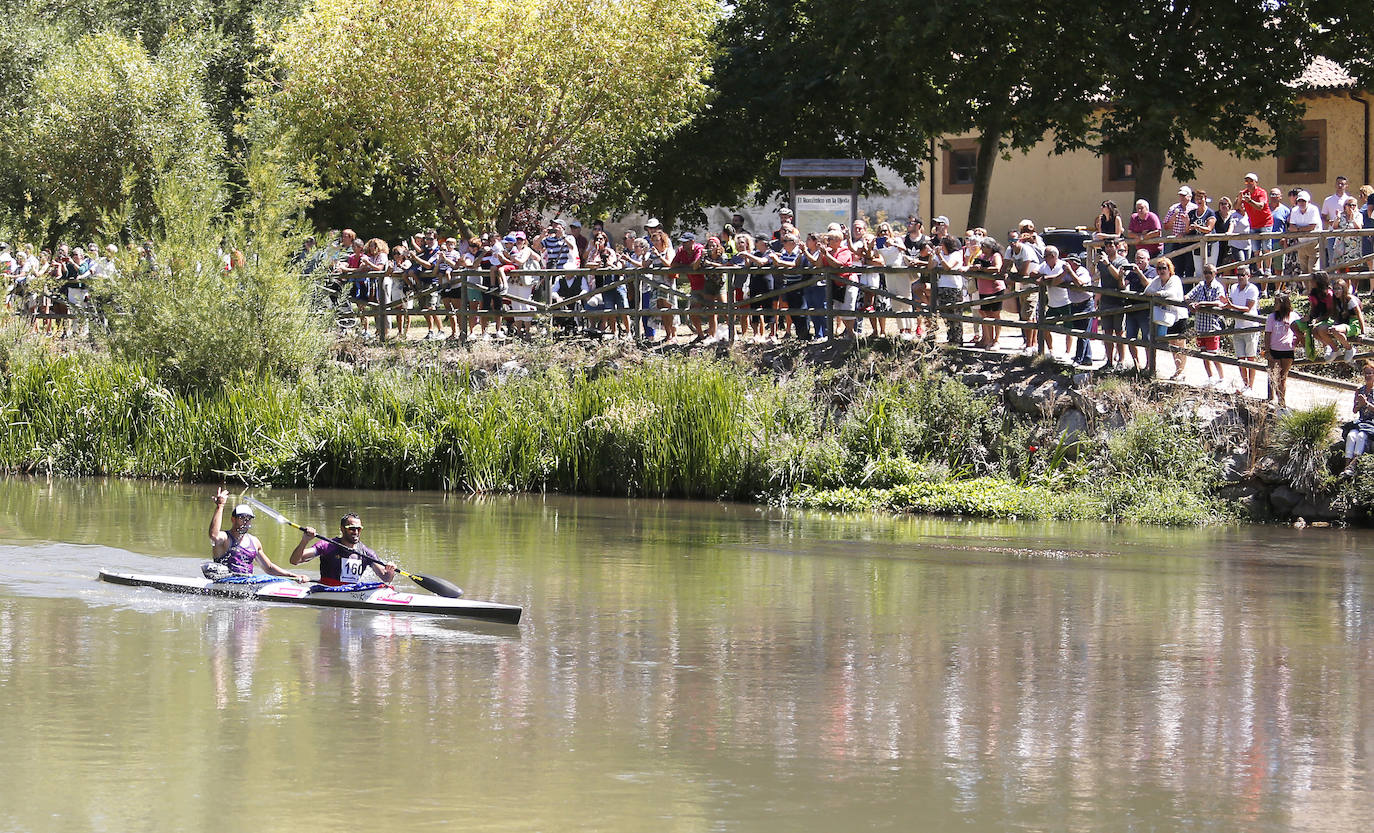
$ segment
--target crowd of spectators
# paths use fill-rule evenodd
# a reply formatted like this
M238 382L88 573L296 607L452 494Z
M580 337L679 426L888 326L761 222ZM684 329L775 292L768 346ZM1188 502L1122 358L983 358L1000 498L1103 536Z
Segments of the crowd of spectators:
M749 232L740 214L718 234L685 231L673 236L654 218L614 239L598 220L587 234L578 220L551 219L532 240L524 231L442 238L430 228L394 245L380 239L363 240L351 228L332 233L322 248L310 237L296 258L308 274L326 274L332 293L363 310L380 304L398 312L397 337L410 339L411 319L424 318L428 339L499 338L529 333L535 325L532 301L560 305L552 320L560 330L591 329L607 337L673 341L685 328L696 343L722 339L727 298L747 309L736 321L745 339L859 337L865 326L856 312L910 311L911 280L889 288L886 272L841 272L839 281L800 273L811 267L927 268L952 262L938 259L939 238L948 234L948 220L939 217L934 238L923 233L921 220L912 216L898 234L888 222L871 231L864 219L847 226L835 223L804 236L792 222L792 210L783 208L777 228L759 233ZM926 322L891 322L881 315L870 319L873 334L915 337L926 333ZM630 298L636 282L625 280L627 270L662 270L639 281L640 298ZM628 313L634 308L658 313L635 321ZM916 282L917 301L929 300L924 283ZM480 277L455 275L465 270L480 272ZM954 252L962 252L963 243L949 242ZM369 335L366 317L361 318L363 332Z
M117 270L116 259L120 250L116 244L108 244L102 248L93 243L82 245L59 244L53 249L31 247L26 244L18 244L12 250L8 242L0 242L0 274L6 283L4 302L5 309L29 319L36 330L53 335L79 334L89 329L89 321L68 314L92 311L91 286L115 276ZM142 252L151 257L151 244L145 243Z
M983 348L1004 347L1003 321L1057 323L1072 332L1063 339L1064 355L1083 366L1096 364L1095 344L1102 343L1107 367L1142 366L1138 345L1100 342L1100 332L1138 342L1149 336L1180 346L1192 335L1203 353L1217 353L1226 333L1237 358L1275 358L1258 324L1237 327L1234 313L1257 318L1260 298L1294 276L1320 270L1292 327L1308 360L1352 360L1364 323L1356 286L1327 276L1346 270L1368 271L1374 236L1336 236L1321 252L1313 231L1374 228L1374 187L1351 193L1343 176L1320 206L1302 189L1263 188L1251 173L1235 193L1212 202L1204 189L1183 185L1162 218L1142 199L1127 217L1108 199L1084 233L1095 245L1068 252L1047 244L1031 218L1020 222L1005 244L981 227L956 237L946 216L936 216L927 230L920 218L800 230L787 207L780 210L773 228L751 231L739 213L719 232L670 231L653 218L613 239L603 223L553 218L530 237L523 231L445 236L430 228L399 242L363 238L350 229L330 233L322 246L309 237L295 257L300 270L321 280L338 304L360 311L388 307L374 336L367 314L354 316L365 336L412 338L412 323L424 321L423 340L524 336L549 323L556 332L591 331L603 337L674 341L689 334L694 344L724 337L726 299L733 303L737 335L748 340L884 337L935 338L936 316L890 315L923 308L972 310L981 324L944 319L950 344ZM60 245L53 251L0 245L0 272L9 276L8 308L33 315L36 328L55 333L70 331L67 320L42 316L89 308L90 285L115 271L116 247ZM1195 246L1180 238L1261 233L1280 235L1267 240L1220 239ZM1038 350L1036 329L1018 326L1021 349ZM1168 300L1148 311L1133 308L1132 293ZM1203 360L1208 379L1222 383L1222 363ZM535 314L535 303L559 305L552 316ZM1182 376L1188 359L1175 353L1175 376ZM1250 388L1255 374L1242 368L1239 386ZM834 270L829 277L806 272L816 266ZM228 270L235 254L220 252ZM630 316L635 308L655 315ZM141 252L151 262L150 243Z

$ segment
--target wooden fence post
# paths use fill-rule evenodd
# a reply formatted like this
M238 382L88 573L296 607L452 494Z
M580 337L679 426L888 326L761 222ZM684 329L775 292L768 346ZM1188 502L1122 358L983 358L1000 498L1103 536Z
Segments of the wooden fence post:
M735 299L736 272L731 271L726 273L725 280L726 303L725 305L727 321L727 339L729 344L734 345L736 337L736 317L737 305Z
M546 329L546 335L551 338L553 334L553 315L550 306L552 303L553 291L553 287L555 276L547 274L543 276L543 293L545 305Z
M932 272L930 278L930 312L933 330L930 334L931 345L936 344L938 333L938 328L942 318L940 314L939 293L938 281L939 277L938 273ZM947 344L949 339L947 334ZM947 325L947 333L949 329Z
M459 313L460 323L461 341L467 341L469 336L469 325L467 308L468 280L466 276L460 277L460 306Z
M1147 314L1147 369L1151 381L1157 377L1157 353L1156 330L1154 320L1156 301L1154 296L1144 296L1150 305Z
M631 309L635 311L634 337L639 340L644 340L646 319L643 314L642 295L642 289L641 285L642 275L636 271L628 288L633 294Z
M1037 305L1038 309L1036 317L1037 341L1037 355L1045 355L1049 348L1048 341L1050 336L1045 329L1045 321L1048 309L1048 300L1047 287L1041 282L1037 281Z

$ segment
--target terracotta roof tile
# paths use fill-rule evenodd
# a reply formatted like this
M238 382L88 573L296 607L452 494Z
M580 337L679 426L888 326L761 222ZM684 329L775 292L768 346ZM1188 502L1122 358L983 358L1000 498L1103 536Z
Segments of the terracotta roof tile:
M1353 89L1358 86L1358 81L1336 62L1321 56L1316 56L1294 84L1295 88L1310 90L1336 90Z

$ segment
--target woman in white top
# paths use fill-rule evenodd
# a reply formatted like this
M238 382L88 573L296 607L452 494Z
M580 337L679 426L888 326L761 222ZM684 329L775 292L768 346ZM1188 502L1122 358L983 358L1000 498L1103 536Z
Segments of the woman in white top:
M521 274L525 270L536 270L542 268L542 257L530 247L526 235L522 232L517 232L514 246L505 255L517 269L508 276L507 290L510 295L519 299L511 302L510 311L518 313L526 313L533 309L532 305L524 301L532 298L533 290L540 277L536 275ZM532 315L515 315L514 320L518 334L529 336L532 323Z
M939 242L939 246L936 252L936 268L938 273L937 288L937 298L940 307L948 309L967 300L965 289L965 266L960 246L954 238L945 235ZM960 321L948 321L947 343L962 346L964 341L964 324Z
M1358 236L1336 237L1332 242L1333 260L1333 268L1342 271L1347 271L1351 262L1361 258L1362 239ZM1363 219L1360 215L1355 197L1347 195L1341 203L1341 208L1331 228L1336 231L1360 230L1363 226Z
M1173 348L1181 348L1188 317L1187 308L1173 303L1153 305L1153 319L1156 339L1166 339L1166 343ZM1155 260L1157 275L1146 287L1145 293L1172 302L1182 301L1184 294L1182 282L1176 274L1173 261L1165 256ZM1179 380L1183 377L1186 355L1173 351L1175 371L1170 380Z
M890 268L902 268L908 265L907 250L901 245L902 237L894 234L890 224L885 222L878 225L878 235L875 245L877 253L881 256L884 266ZM898 298L891 299L891 309L895 312L910 312L913 308L907 300L898 300L905 297L904 287L909 292L910 275L894 276L893 280L886 280L887 275L883 275L881 283ZM901 318L899 332L905 334L912 333L911 318Z
M1259 287L1250 280L1249 266L1241 265L1236 270L1237 281L1229 287L1222 308L1252 316L1257 314L1259 295ZM1256 322L1239 319L1232 319L1234 329L1231 337L1236 359L1254 362L1258 361L1259 337L1263 327ZM1255 378L1255 368L1240 366L1239 371L1244 391L1251 391Z

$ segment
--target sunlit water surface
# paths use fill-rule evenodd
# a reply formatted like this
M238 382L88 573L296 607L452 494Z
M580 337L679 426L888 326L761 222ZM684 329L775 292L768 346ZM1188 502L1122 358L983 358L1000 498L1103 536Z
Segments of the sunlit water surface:
M246 605L97 583L98 568L193 576L208 549L209 487L120 482L7 480L0 495L0 831L244 831L287 830L648 831L1049 830L1366 831L1374 829L1374 635L1369 594L1374 536L1367 532L1246 527L1197 531L797 514L718 504L530 497L472 499L428 493L265 492L258 495L298 521L332 529L346 510L362 514L367 543L410 569L450 578L473 596L525 606L519 628L368 612ZM255 530L282 564L298 535L261 517Z

